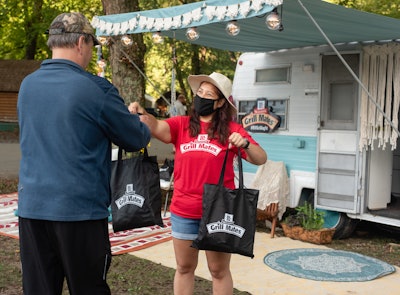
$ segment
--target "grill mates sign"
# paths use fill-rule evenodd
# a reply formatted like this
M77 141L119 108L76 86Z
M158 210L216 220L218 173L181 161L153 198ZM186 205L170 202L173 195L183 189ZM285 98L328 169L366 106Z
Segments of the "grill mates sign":
M250 132L259 133L267 133L275 131L279 127L281 118L268 109L268 101L264 98L259 98L261 99L257 99L257 103L254 107L253 110L242 118L242 124L245 129Z

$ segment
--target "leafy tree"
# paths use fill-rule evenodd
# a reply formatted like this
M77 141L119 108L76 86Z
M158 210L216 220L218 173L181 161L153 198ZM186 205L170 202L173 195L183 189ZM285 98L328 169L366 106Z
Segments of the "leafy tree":
M87 2L78 0L65 0L61 1L41 0L25 0L21 1L11 0L0 0L0 33L2 44L0 51L0 58L5 59L33 59L40 60L49 58L50 52L46 45L47 37L45 33L51 22L59 13L70 11L80 11L90 19L97 14L101 14L101 4L100 0L92 0Z
M400 18L400 1L382 0L326 0L329 2L351 8L357 9L363 11L379 14L395 18Z

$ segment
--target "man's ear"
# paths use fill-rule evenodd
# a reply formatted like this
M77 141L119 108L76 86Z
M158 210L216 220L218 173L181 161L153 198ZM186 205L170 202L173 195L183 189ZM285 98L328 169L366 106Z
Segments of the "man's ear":
M82 50L83 46L85 43L85 38L84 36L80 36L77 42L78 50Z

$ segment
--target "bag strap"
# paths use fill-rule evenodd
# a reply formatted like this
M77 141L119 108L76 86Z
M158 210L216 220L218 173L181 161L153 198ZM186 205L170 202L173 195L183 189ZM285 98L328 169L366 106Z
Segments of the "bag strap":
M244 187L243 171L242 160L240 149L239 147L238 149L238 160L239 176L239 189L243 189Z
M126 151L122 148L118 146L118 157L116 163L117 161L115 168L115 173L118 178L121 174L124 166L123 163L122 155L124 151L126 154ZM147 147L145 147L144 150L143 159L149 158Z
M239 177L239 189L243 189L244 187L243 174L242 159L241 155L240 148L238 148L238 159ZM219 186L223 186L223 183L226 165L229 151L227 148L220 176L218 184Z

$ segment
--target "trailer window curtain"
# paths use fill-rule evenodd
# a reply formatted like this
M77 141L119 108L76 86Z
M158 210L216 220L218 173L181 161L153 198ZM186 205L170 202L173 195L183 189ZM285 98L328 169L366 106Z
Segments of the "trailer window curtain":
M398 128L399 117L400 94L400 43L389 43L382 45L371 45L363 48L363 65L361 78L363 83L373 98L385 113L388 118L392 121L394 126ZM378 144L378 148L385 149L389 143L392 150L396 149L398 135L374 104L368 97L368 94L362 90L361 97L361 120L360 149L368 149L377 140Z

